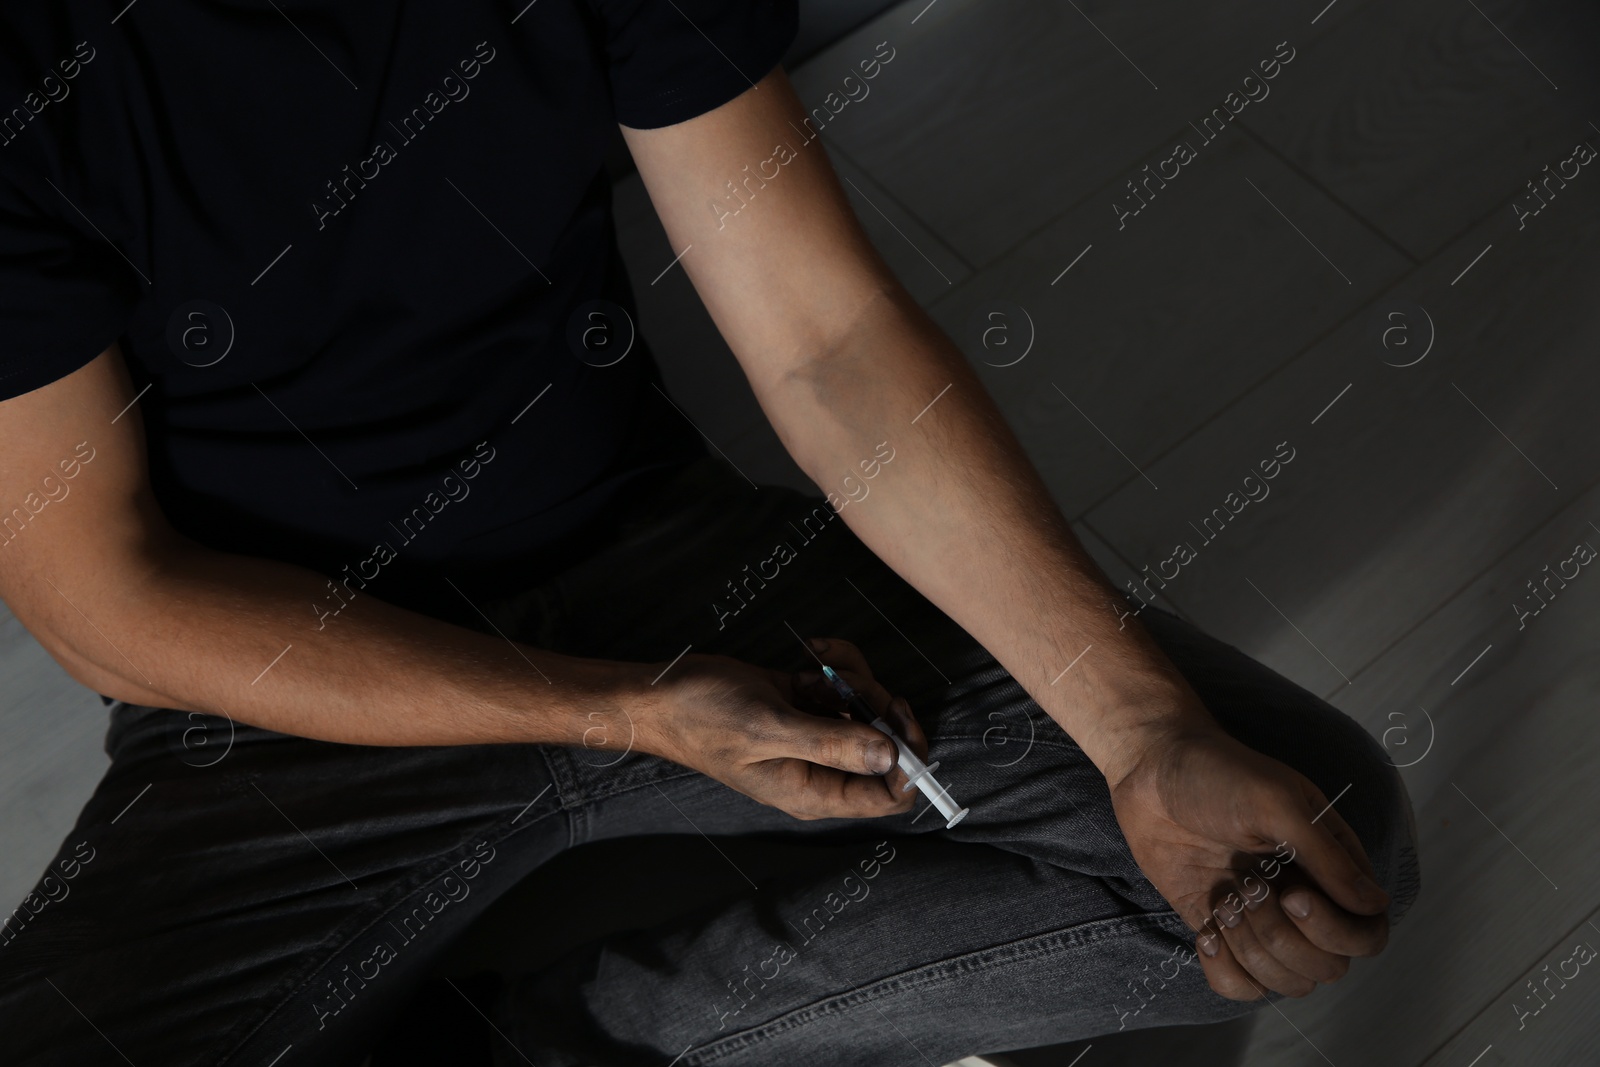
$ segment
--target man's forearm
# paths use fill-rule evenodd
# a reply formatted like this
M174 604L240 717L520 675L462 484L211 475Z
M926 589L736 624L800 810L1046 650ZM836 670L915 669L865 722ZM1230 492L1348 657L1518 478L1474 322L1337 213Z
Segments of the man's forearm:
M1115 782L1151 732L1211 729L1215 724L1144 629L1119 609L1123 603L1082 549L1011 430L962 355L903 291L893 287L861 314L833 347L772 386L761 400L786 446L807 475L842 502L867 484L868 496L843 506L841 516L866 545L983 645ZM862 464L884 440L894 449L893 460L866 483Z
M594 743L601 747L629 737L624 709L649 681L645 665L573 657L465 629L358 594L338 615L319 624L306 605L323 600L325 579L300 567L184 546L157 555L140 568L123 568L110 580L86 575L54 576L60 595L44 641L80 682L125 701L220 714L263 728L323 740L376 745L416 745L506 742Z

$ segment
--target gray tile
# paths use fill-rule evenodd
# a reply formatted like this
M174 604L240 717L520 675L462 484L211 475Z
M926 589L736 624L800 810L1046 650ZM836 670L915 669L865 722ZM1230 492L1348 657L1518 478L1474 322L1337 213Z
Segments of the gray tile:
M1509 988L1486 1005L1478 1017L1425 1063L1423 1067L1452 1067L1456 1064L1468 1064L1481 1055L1475 1067L1494 1067L1514 1063L1578 1064L1591 1061L1600 1038L1600 1012L1595 1009L1600 992L1592 982L1596 951L1600 953L1600 910L1587 916L1553 944L1535 963L1516 976ZM1537 994L1529 990L1529 982L1538 988Z
M912 0L887 12L814 58L794 79L806 106L828 108L823 132L971 264L985 266L1058 214L1116 176L1154 162L1169 133L1206 115L1285 40L1297 52L1359 7L1356 0L1343 0L1312 26L1313 12L1246 0L1149 8L1100 0L1084 0L1076 6L1045 0ZM1268 84L1264 102L1310 89L1296 58ZM869 83L844 82L885 41L894 56Z
M1067 513L1075 516L1123 483L1158 502L1173 494L1160 477L1147 482L1139 471L1255 383L1342 320L1407 267L1404 259L1246 136L1231 130L1211 144L1121 229L1108 206L1119 190L1108 186L934 305L933 315L961 345ZM1350 280L1350 284L1317 252L1319 247ZM1294 220L1292 226L1261 194Z
M99 698L69 678L19 622L0 604L0 701L0 787L0 853L6 860L0 867L0 911L9 911L32 889L49 864L109 763L102 747L108 716Z
M1588 611L1600 607L1600 569L1576 562L1578 545L1600 550L1600 488L1591 487L1494 562L1490 569L1432 613L1366 668L1353 676L1354 685L1337 685L1329 698L1378 736L1393 728L1387 747L1398 764L1417 762L1436 728L1457 729L1447 718L1455 694L1469 690L1480 675L1496 670L1521 642L1540 640L1550 628L1566 625L1558 620L1566 601L1586 602ZM1436 763L1419 763L1407 780L1415 798L1422 801L1447 786ZM1538 692L1544 679L1529 678L1529 694ZM1577 577L1562 579L1561 570Z
M1418 714L1392 725L1415 732L1413 750L1393 735L1386 746L1402 770L1417 807L1423 875L1420 897L1377 961L1358 961L1348 978L1282 1010L1299 1032L1275 1015L1262 1019L1246 1063L1254 1067L1367 1062L1466 1067L1491 1042L1496 1049L1478 1064L1583 1063L1600 1034L1592 969L1520 1032L1511 1004L1524 977L1558 948L1570 949L1575 930L1600 948L1600 933L1582 926L1600 904L1600 854L1592 848L1589 822L1600 804L1600 735L1593 729L1593 709L1600 700L1600 579L1586 574L1520 634L1506 634L1509 610L1492 610L1534 559L1573 538L1572 523L1598 510L1600 493L1592 492L1443 608L1436 619L1398 645L1390 655L1419 661L1417 690L1407 696L1431 709L1433 728ZM1450 632L1469 643L1453 650L1463 666L1480 639L1493 639L1495 648L1458 683L1432 669ZM1365 713L1370 725L1388 706L1380 701Z
M1505 0L1407 0L1363 5L1332 32L1305 50L1297 91L1276 94L1242 118L1359 213L1422 259L1520 189L1545 166L1568 156L1575 142L1596 132L1587 125L1600 95L1600 71L1594 63L1594 43L1600 39L1600 14L1591 5Z
M1358 671L1593 481L1600 438L1591 398L1600 386L1600 362L1591 357L1600 335L1600 312L1592 298L1600 279L1599 183L1578 189L1520 234L1499 214L1393 289L1419 302L1438 331L1433 349L1418 363L1412 349L1383 350L1377 340L1390 296L1361 312L1150 468L1160 493L1134 482L1089 515L1096 529L1131 559L1157 565L1185 540L1198 552L1166 590L1197 621L1313 689L1327 691ZM1248 468L1287 440L1298 456L1270 485L1271 497L1246 507L1208 542L1190 526L1224 502ZM1494 248L1463 276L1460 272L1491 242ZM1424 328L1412 311L1412 335L1420 345Z
M928 230L862 169L837 150L829 150L830 158L859 220L874 245L896 276L919 304L925 306L940 298L972 274L971 270L946 244Z

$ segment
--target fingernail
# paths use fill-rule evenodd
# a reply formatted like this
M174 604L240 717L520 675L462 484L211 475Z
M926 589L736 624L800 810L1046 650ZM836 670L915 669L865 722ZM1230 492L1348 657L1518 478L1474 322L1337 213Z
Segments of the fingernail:
M1197 940L1197 947L1209 957L1216 957L1218 949L1215 940L1215 934L1209 934L1202 937Z
M809 644L816 652L826 652L829 646L829 642L826 638L815 637L808 640Z
M1387 901L1388 897L1387 893L1369 877L1361 874L1355 881L1355 887L1359 894L1374 902Z
M802 686L808 686L813 685L820 681L823 676L819 671L811 670L801 670L794 675L794 679L796 683Z
M868 767L873 773L881 775L888 773L893 767L895 763L892 746L887 741L877 740L869 743L867 748L866 761Z
M1283 908L1296 918L1307 918L1311 910L1309 894L1298 892L1290 892L1283 897Z

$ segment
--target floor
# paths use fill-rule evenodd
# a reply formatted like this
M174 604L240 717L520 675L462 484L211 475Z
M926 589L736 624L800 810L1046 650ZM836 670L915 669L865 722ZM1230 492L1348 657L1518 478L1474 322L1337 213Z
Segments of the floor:
M1014 1058L1026 1067L1192 1064L1474 1067L1592 1062L1600 1030L1600 977L1552 977L1583 943L1600 946L1600 858L1592 828L1600 803L1600 734L1590 726L1600 688L1600 582L1583 574L1579 546L1600 545L1600 358L1600 172L1571 164L1533 196L1527 183L1600 139L1599 14L1578 0L1226 0L1203 5L1096 0L914 0L890 8L792 72L803 101L818 104L855 62L888 40L896 58L822 135L866 228L910 290L964 347L1098 561L1119 584L1158 565L1185 541L1197 550L1164 589L1162 602L1336 703L1381 739L1403 771L1417 810L1424 867L1422 895L1384 953L1335 986L1210 1034L1122 1035ZM100 703L68 681L16 622L0 610L0 765L0 897L27 892L104 766ZM782 451L680 270L656 276L673 257L635 174L617 184L619 222L642 313L671 389L702 430L751 478L812 488ZM1293 450L1266 498L1207 523L1258 460ZM1252 94L1220 134L1203 119Z

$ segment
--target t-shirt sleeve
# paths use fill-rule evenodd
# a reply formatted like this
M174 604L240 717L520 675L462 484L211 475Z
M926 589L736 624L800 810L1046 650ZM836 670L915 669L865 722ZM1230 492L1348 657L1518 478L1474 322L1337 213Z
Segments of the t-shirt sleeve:
M745 91L774 69L797 34L798 0L591 0L605 25L608 71L617 122L633 128L654 128L676 124L710 111Z
M125 330L140 294L134 272L103 239L93 239L57 220L46 217L10 182L0 177L0 400L8 399L47 385L81 368L106 349Z

